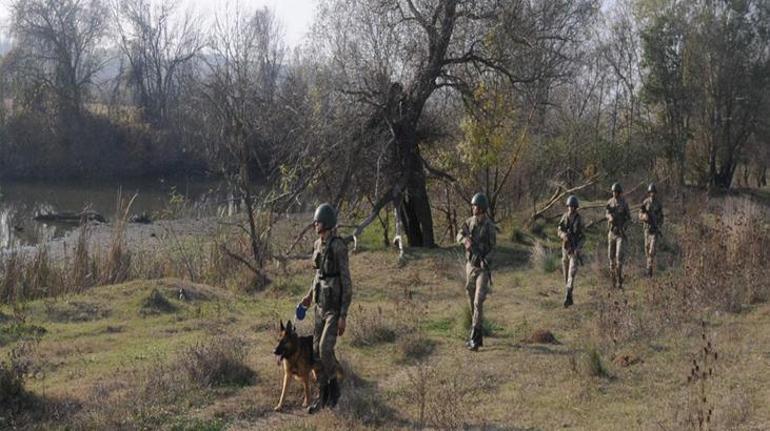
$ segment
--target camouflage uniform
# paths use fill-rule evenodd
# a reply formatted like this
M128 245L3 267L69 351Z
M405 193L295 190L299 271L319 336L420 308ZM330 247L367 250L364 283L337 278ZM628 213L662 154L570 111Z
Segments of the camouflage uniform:
M325 384L335 377L336 360L334 352L338 331L338 319L346 318L352 297L352 285L348 262L348 247L342 238L335 236L331 236L325 241L319 238L315 243L312 259L316 273L310 293L316 306L313 342L314 359L322 365L318 378L319 384Z
M657 243L661 233L661 228L664 221L664 217L662 205L658 199L651 196L644 200L640 210L640 218L644 224L645 252L646 256L647 272L649 276L652 276Z
M584 235L584 228L581 215L576 211L571 216L568 210L560 220L558 226L558 235L563 240L562 255L562 265L566 288L570 293L574 287L574 280L577 270L578 262L580 257L579 253L583 243Z
M465 252L467 256L466 271L466 286L472 318L472 328L481 330L483 319L483 306L491 279L491 272L488 260L492 251L496 244L496 232L494 224L487 215L481 220L474 215L465 222L457 236L457 241L462 244L466 238L471 238L471 249Z
M622 271L622 267L624 259L624 245L626 225L630 219L630 210L624 198L621 195L618 199L614 197L609 200L606 207L606 216L608 220L609 229L608 236L608 256L611 274L613 279L613 287L622 287L623 282ZM612 221L609 220L612 215Z

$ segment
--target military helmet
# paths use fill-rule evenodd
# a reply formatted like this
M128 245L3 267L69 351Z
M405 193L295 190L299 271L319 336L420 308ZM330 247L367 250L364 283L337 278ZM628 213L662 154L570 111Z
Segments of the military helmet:
M487 197L482 193L476 193L473 197L471 201L471 204L480 208L484 210L487 210L489 205Z
M613 192L617 192L622 193L623 191L621 184L618 182L614 182L611 188L612 193Z
M656 193L657 191L656 187L654 183L650 183L647 188L647 192L650 193Z
M323 203L315 210L313 221L315 222L319 222L323 225L324 229L330 229L334 228L337 224L337 218L336 213L334 209L331 205L327 203Z
M575 208L579 207L579 202L578 198L574 195L570 195L567 200L565 204L569 207L575 207Z

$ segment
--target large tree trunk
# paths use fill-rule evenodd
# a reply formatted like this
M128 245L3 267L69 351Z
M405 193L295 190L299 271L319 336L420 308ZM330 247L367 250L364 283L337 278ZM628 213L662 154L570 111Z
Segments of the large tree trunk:
M731 161L726 161L716 173L712 179L712 182L715 187L726 190L731 187L735 171L735 164Z
M417 139L417 120L404 119L394 125L394 136L399 175L405 176L406 180L404 189L400 199L399 219L404 227L410 247L431 247L435 246L431 209L428 195L424 163L420 154Z
M435 246L434 235L432 221L432 213L427 192L425 174L412 175L412 177L408 182L402 200L400 216L402 222L406 229L407 236L410 246L417 247L431 247Z

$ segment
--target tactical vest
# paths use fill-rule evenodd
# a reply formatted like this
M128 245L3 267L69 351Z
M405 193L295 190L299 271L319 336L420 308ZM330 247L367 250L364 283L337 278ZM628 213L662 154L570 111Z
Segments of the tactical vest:
M340 282L334 282L340 278L340 274L338 264L334 258L333 253L331 249L334 241L343 241L341 237L335 236L330 238L324 248L323 252L315 257L314 263L317 269L315 289L315 302L324 310L336 310L338 313L342 304L342 287Z

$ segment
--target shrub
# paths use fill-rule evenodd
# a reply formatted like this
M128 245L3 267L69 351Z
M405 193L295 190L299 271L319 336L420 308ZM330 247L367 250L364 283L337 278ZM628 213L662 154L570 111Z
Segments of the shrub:
M489 387L490 381L495 379L483 373L476 363L464 363L457 361L444 362L433 365L423 361L408 370L408 383L404 393L406 401L415 414L416 423L420 429L428 427L435 429L465 429L475 419L472 415L474 410L466 408L469 405L477 405L480 394Z
M768 211L747 199L728 198L722 203L720 211L713 220L701 216L705 211L697 208L698 214L690 214L691 222L686 224L680 239L682 273L670 278L659 280L651 291L650 303L660 306L668 315L683 314L696 316L711 308L738 313L746 306L754 303L767 301L770 296L770 285L766 282L770 273L767 263L770 259L770 249L766 246L770 241L770 227L766 223L770 215Z
M371 346L384 343L391 343L396 341L398 333L396 324L390 319L385 317L381 307L377 307L376 310L366 309L359 305L355 314L355 325L349 325L351 345L355 347Z
M609 378L610 375L603 362L601 354L597 348L592 347L577 353L570 357L570 364L573 371L577 374L589 377L594 377Z
M539 269L546 273L551 273L555 271L560 267L561 257L555 252L545 247L541 241L536 241L531 248L530 257L530 262L533 268Z
M397 344L397 348L401 362L411 362L421 360L434 352L435 348L435 342L427 338L416 335L411 335L402 338Z
M190 382L201 387L228 386L245 386L253 384L256 379L256 373L243 362L247 354L243 339L232 337L216 337L203 344L197 344L185 350L180 357L181 364Z
M140 314L144 316L167 313L174 313L178 308L173 304L155 287L150 294L143 300L141 305Z
M34 346L31 342L21 342L12 349L4 360L0 361L0 414L4 411L14 411L22 407L30 399L24 387L25 381L25 377L33 368L32 356L31 356Z

